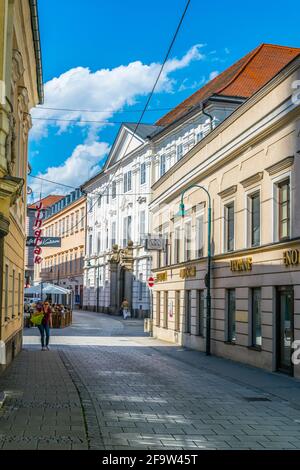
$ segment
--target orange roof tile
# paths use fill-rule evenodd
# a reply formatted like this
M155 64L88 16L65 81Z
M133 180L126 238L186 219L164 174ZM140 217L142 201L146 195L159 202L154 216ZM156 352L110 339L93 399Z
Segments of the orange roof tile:
M47 208L53 204L54 204L64 198L66 196L60 195L51 195L47 196L41 200L44 208ZM28 205L28 209L35 209L36 202L32 204ZM37 202L39 202L38 200Z
M249 98L269 81L285 67L290 62L300 54L300 48L294 48L269 44L261 44L212 80L205 85L156 122L157 126L165 126L173 122L188 112L188 108L204 101L214 94Z

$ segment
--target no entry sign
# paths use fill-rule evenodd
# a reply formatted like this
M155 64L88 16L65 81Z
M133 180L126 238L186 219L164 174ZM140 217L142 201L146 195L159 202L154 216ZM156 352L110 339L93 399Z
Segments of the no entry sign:
M155 280L154 279L152 276L150 276L147 281L149 287L152 288L154 285Z

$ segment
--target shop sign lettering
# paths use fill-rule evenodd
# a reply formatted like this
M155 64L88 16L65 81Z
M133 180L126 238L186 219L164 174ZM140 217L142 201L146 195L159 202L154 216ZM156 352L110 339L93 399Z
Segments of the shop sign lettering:
M252 258L250 257L246 257L248 258L244 258L233 260L230 261L230 265L231 271L251 271L252 269Z
M285 266L290 266L299 264L300 260L300 253L298 249L291 249L293 250L288 250L283 252L283 259Z

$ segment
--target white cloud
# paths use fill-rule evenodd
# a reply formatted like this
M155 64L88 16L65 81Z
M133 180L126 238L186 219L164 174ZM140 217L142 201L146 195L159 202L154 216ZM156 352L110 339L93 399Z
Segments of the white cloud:
M37 174L37 176L47 179L53 182L58 182L57 187L54 183L47 182L34 178L30 178L29 185L33 191L35 198L42 192L43 196L44 196L50 193L55 194L64 194L69 192L72 190L59 185L61 183L74 187L79 187L85 181L100 171L103 161L108 153L109 151L109 146L107 143L99 142L95 142L90 144L82 144L77 146L74 150L72 154L62 165L58 166L49 167L46 172Z
M97 112L86 113L78 111L59 111L37 108L32 111L32 118L47 118L52 119L59 118L65 120L96 120L105 122L126 105L133 105L138 97L148 94L152 88L161 66L160 63L144 64L138 60L125 65L121 65L112 69L101 69L94 72L85 67L76 67L47 82L44 87L45 95L44 107L55 108L105 110L105 112ZM204 59L204 55L200 53L201 44L196 44L187 51L180 59L174 58L168 60L155 91L172 93L175 80L169 75L177 70L187 67L192 61ZM37 140L46 136L49 126L55 126L59 133L64 132L71 127L72 123L60 121L46 121L33 119L34 124L31 133L31 140ZM90 141L95 137L95 133L105 124L81 123L90 130Z
M219 75L219 71L215 70L216 71L212 71L209 75L209 81L214 79L215 77Z

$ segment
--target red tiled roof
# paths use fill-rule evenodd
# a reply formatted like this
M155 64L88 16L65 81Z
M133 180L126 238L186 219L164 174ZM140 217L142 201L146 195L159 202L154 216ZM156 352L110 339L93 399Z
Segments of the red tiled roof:
M300 54L300 48L294 48L269 44L262 44L256 48L209 82L156 122L157 126L166 126L182 116L188 111L188 108L204 101L214 94L249 98L269 81L285 67L290 62Z
M60 195L49 195L41 200L44 208L48 208L48 207L64 198L66 196ZM28 205L28 209L35 209L36 202L32 204ZM38 200L37 202L39 202Z

